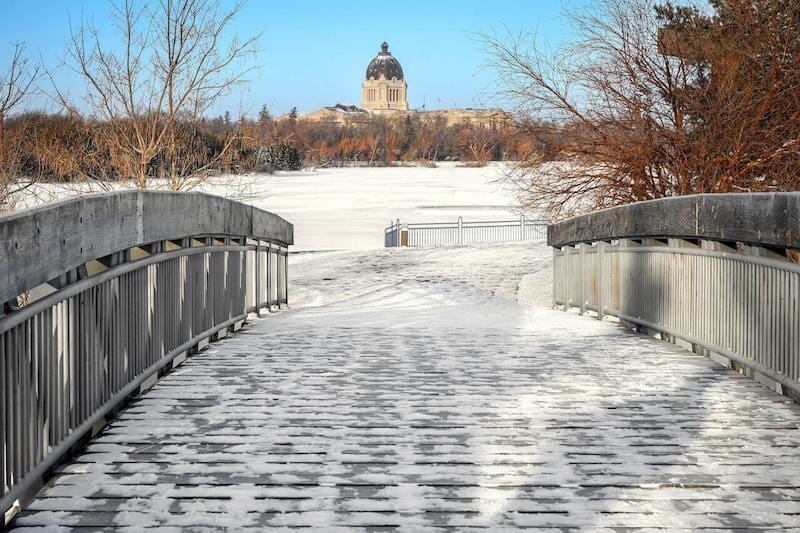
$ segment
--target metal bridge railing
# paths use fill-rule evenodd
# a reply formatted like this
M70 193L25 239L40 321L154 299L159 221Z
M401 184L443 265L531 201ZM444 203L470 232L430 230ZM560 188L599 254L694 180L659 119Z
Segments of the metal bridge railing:
M517 220L464 222L461 216L456 222L432 223L419 223L401 224L399 220L390 224L385 230L385 247L407 246L414 247L459 245L543 240L546 238L547 222L540 220L528 220L523 216Z
M793 225L800 213L800 193L779 194L705 195L660 200L612 209L550 226L548 242L554 247L554 305L594 312L599 319L609 314L632 326L711 357L752 377L795 399L800 398L800 267L797 263L797 231Z
M0 317L0 507L8 520L58 461L128 399L211 340L241 327L249 312L272 311L288 303L287 256L293 233L291 225L279 217L242 204L195 193L163 193L136 191L87 197L0 217L0 293L7 302Z

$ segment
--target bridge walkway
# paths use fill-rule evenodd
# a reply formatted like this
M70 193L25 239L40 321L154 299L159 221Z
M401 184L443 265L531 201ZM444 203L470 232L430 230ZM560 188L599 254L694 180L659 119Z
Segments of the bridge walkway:
M16 522L17 531L73 531L275 530L316 527L321 530L498 531L531 528L542 530L767 530L800 528L800 408L753 381L677 347L625 331L614 324L529 305L547 272L550 254L544 246L501 245L478 248L308 254L293 258L292 309L256 322L189 360L129 406L85 451L63 467Z

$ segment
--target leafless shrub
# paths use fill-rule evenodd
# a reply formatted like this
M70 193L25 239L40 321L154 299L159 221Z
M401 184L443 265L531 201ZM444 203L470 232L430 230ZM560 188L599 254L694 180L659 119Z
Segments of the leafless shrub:
M31 64L25 53L25 44L20 42L11 44L13 48L9 65L4 71L0 71L0 212L13 208L14 197L33 184L32 178L22 179L20 170L24 162L24 142L29 131L21 121L13 131L6 132L6 122L15 111L32 93L40 71L39 66Z
M160 0L143 3L127 0L115 5L113 27L122 37L122 46L119 50L108 48L95 26L84 24L71 28L67 64L87 82L86 102L94 118L105 125L110 151L114 156L120 177L131 177L137 187L146 188L152 179L165 179L170 190L190 189L203 180L204 174L233 142L231 138L213 158L193 158L194 138L186 132L187 126L200 120L214 102L244 80L252 68L245 63L255 52L256 36L240 41L235 37L225 46L226 32L242 6L239 2L224 10L215 0ZM68 99L58 94L65 107L76 111Z

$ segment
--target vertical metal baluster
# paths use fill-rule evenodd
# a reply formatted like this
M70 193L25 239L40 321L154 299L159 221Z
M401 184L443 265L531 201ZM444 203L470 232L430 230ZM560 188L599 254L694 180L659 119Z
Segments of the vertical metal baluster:
M255 298L256 316L260 315L260 297L261 291L260 268L260 240L256 240L256 248L254 264L255 276Z
M24 398L21 367L24 354L24 350L20 347L20 332L21 326L17 326L13 328L13 347L14 369L12 380L11 380L14 392L14 398L13 402L14 412L14 445L13 449L14 459L14 469L17 480L24 472L24 461L23 457L26 447L22 439L23 429L23 410Z
M288 271L289 261L289 252L287 246L286 252L284 258L284 305L288 306L289 279Z
M0 497L4 496L7 492L10 485L8 473L9 457L9 442L7 430L8 426L7 407L7 400L6 396L9 390L7 382L7 367L8 359L6 356L6 347L5 345L6 333L0 330Z
M266 270L266 299L267 303L268 311L272 312L272 243L268 241L267 245L266 262L267 267Z

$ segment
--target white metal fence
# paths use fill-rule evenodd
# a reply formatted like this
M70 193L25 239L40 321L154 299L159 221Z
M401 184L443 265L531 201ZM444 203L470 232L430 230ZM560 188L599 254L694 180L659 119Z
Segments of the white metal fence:
M517 220L464 222L461 216L456 222L432 223L419 223L401 224L399 220L392 222L385 230L385 247L407 246L414 247L460 245L542 240L546 238L547 222L542 220L530 220L522 216Z

